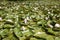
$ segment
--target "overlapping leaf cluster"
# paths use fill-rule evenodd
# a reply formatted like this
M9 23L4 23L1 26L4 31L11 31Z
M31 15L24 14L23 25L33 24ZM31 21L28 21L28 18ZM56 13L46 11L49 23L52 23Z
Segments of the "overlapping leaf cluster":
M22 3L18 2L1 2L0 5L0 40L60 40L60 27L59 25L58 27L54 25L59 24L60 25L60 5L56 3L57 4L52 3L54 4L49 4L49 2L46 4L43 3L45 2L20 2Z

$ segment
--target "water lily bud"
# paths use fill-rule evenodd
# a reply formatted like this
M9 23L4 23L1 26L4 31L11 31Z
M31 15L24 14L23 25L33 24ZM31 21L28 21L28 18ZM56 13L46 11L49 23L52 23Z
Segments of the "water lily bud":
M52 28L54 27L50 24L47 25Z
M6 21L11 22L13 21L9 19Z
M47 20L50 18L46 17L44 18Z

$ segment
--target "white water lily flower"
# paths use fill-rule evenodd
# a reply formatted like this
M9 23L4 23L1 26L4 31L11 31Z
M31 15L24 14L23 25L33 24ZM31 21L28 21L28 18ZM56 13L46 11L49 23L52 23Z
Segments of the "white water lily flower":
M0 8L2 8L1 6Z
M28 17L25 19L30 20L30 18Z
M45 32L38 32L35 34L43 34Z
M0 17L0 22L2 19L2 17Z
M60 27L60 24L55 24L55 27Z
M33 8L36 10L39 8L37 7Z
M47 13L50 14L50 12Z
M21 29L21 30L25 30L26 29L23 25Z
M24 20L25 24L27 23L27 19Z
M42 32L37 32L37 34L42 34Z

